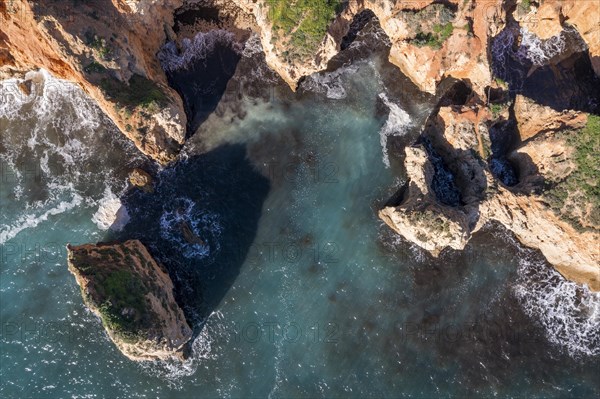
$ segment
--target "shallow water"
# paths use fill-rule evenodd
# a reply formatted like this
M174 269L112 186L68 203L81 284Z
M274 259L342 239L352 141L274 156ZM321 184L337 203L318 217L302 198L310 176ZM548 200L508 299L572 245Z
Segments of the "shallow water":
M401 158L389 140L415 135L431 104L421 99L409 100L409 87L392 86L386 57L372 56L331 74L311 77L295 95L277 83L263 96L255 86L227 95L186 145L180 162L167 170L149 166L158 179L155 194L126 191L126 173L137 165L150 165L74 87L46 76L44 87L58 87L55 98L51 93L3 104L0 122L2 148L0 314L2 322L0 388L1 397L383 397L598 397L600 298L564 280L546 264L537 252L521 248L509 234L493 224L476 236L463 253L448 251L437 260L397 237L377 217L377 212L402 184ZM184 363L148 362L138 364L123 357L105 335L99 321L84 308L77 284L67 270L65 244L140 237L169 270L177 286L177 298L196 329L192 358ZM121 231L104 230L96 212L116 196L127 208L130 221ZM204 241L204 245L184 243L176 226L184 219ZM268 79L257 65L254 85ZM40 110L36 115L24 112L29 108Z

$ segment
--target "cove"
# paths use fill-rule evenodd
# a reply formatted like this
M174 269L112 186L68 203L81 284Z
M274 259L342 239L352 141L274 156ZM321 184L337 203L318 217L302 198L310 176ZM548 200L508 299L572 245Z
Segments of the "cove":
M567 388L574 397L598 396L597 357L573 357L549 338L546 331L569 331L570 346L597 348L593 334L569 330L574 304L563 298L578 298L577 288L564 284L538 253L522 247L499 226L490 225L473 239L462 253L447 251L437 259L397 237L377 219L377 212L403 184L402 147L420 134L419 128L436 99L411 95L413 89L388 61L386 52L370 55L368 36L338 56L329 71L307 78L294 94L269 73L259 52L241 56L228 87L239 87L234 96L227 86L220 102L187 142L179 162L161 170L132 148L85 97L47 93L36 99L49 107L48 115L27 114L25 120L11 117L10 109L1 114L4 169L16 175L2 187L3 222L2 263L0 278L2 364L15 365L1 371L14 384L2 386L2 397L58 397L95 394L101 385L106 396L140 397L142 392L157 396L208 397L334 397L343 391L345 397L407 396L429 398L442 392L461 397L560 397ZM194 323L196 335L188 362L135 364L124 358L106 337L98 320L85 310L78 289L65 267L63 244L135 237L142 239L167 266L178 287L178 299ZM130 221L121 232L107 232L92 221L99 207L113 196L128 207ZM126 189L127 172L138 165L149 169L157 180L154 194ZM542 300L554 303L565 324L544 320ZM582 297L581 315L594 311L594 302ZM26 177L31 166L39 169L38 180ZM70 158L78 162L49 162L45 160ZM84 119L92 125L77 126L71 122ZM556 289L566 291L571 295L551 296ZM20 104L21 113L32 105Z

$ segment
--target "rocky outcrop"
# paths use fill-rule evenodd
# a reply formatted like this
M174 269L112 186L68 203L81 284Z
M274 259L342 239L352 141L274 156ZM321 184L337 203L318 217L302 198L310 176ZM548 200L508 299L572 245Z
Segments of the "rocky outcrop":
M0 78L18 76L31 69L44 68L59 77L78 83L142 152L165 164L174 159L186 139L184 106L179 95L171 88L155 54L167 40L182 43L174 29L174 13L199 7L217 9L217 19L229 18L231 24L225 29L253 29L259 34L267 63L295 90L302 77L327 68L328 63L340 50L342 42L355 18L368 9L376 16L390 43L389 59L422 90L433 93L446 77L462 80L473 92L476 102L438 109L426 129L426 144L407 150L406 159L410 180L402 205L384 209L380 215L388 224L419 245L429 246L434 254L446 247L461 249L473 233L489 220L500 221L526 244L540 249L564 275L598 288L594 273L599 259L592 244L598 235L594 208L572 181L593 186L585 176L572 179L578 168L573 140L560 132L581 129L587 119L584 114L562 108L590 109L571 106L569 99L549 100L544 107L519 95L511 106L496 103L491 93L505 91L507 85L493 77L489 46L502 31L508 33L506 47L499 45L496 51L535 52L540 39L556 44L559 34L576 29L583 42L576 52L589 56L594 75L600 73L600 27L597 23L597 3L572 0L523 1L450 0L446 1L352 0L345 2L320 2L265 0L100 0L71 7L62 0L32 3L22 0L0 4ZM568 68L572 49L563 54L556 51L531 60L535 54L525 54L528 78L544 66ZM447 165L456 185L449 201L440 201L439 164L431 165L432 152ZM512 127L518 132L517 143L504 143L501 155L493 153L491 131ZM518 169L520 175L506 180L496 178L497 171L509 163ZM538 195L546 183L555 187L553 196ZM191 37L198 25L190 24L191 28L180 31L179 36ZM131 180L147 188L143 174ZM563 97L573 97L586 91L566 91ZM27 81L19 83L18 91L28 93ZM577 219L581 229L573 229L573 218ZM209 20L204 26L220 25ZM532 42L523 48L522 39Z
M165 41L172 22L173 10L181 4L181 0L100 0L92 2L78 2L76 7L69 2L58 1L30 2L23 0L15 0L3 3L0 14L0 78L24 76L25 72L35 69L44 68L56 76L76 83L91 96L127 137L131 139L141 151L163 163L173 160L184 140L186 120L182 102L177 93L168 86L166 78L155 55Z
M117 244L108 244L68 246L68 265L81 289L84 301L90 310L100 317L108 335L124 355L133 360L151 360L183 357L185 344L192 338L192 332L173 296L173 284L165 269L153 259L143 244L137 240L132 240Z
M485 89L493 83L490 65L488 43L505 27L509 3L500 1L463 0L406 2L398 0L352 0L346 3L328 2L317 8L312 3L297 1L292 8L287 1L205 0L102 0L78 3L76 7L68 2L56 1L30 3L24 0L14 0L0 5L0 78L19 76L32 69L44 68L56 76L78 83L141 151L165 164L175 158L186 137L186 117L180 96L170 86L155 54L166 41L179 39L173 29L175 13L179 10L197 7L218 9L218 18L231 20L230 28L253 29L259 34L268 64L294 89L303 77L326 68L329 60L339 52L342 41L354 19L367 9L373 12L390 41L390 60L423 91L434 92L442 79L453 77L465 81L483 98L486 94ZM543 39L557 35L568 23L577 29L589 47L590 57L596 72L600 72L600 32L595 1L586 2L549 0L537 7L538 2L518 2L529 7L517 7L513 14L523 27ZM193 32L184 31L179 33L189 37Z
M569 139L555 133L559 128L566 129L582 126L578 117L572 126L560 119L566 114L556 113L553 120L546 120L538 133L528 135L529 141L518 145L508 154L520 171L520 181L515 187L508 187L492 174L486 160L480 156L480 143L490 141L487 125L493 123L492 115L484 111L476 113L477 105L442 107L423 132L436 153L451 173L456 187L460 193L461 201L457 206L446 205L435 190L435 173L432 156L423 145L407 148L405 164L409 181L399 205L386 207L380 211L380 218L399 234L429 251L437 257L444 248L463 249L471 236L490 221L499 222L512 232L524 245L539 249L547 259L564 277L588 286L595 291L600 291L600 252L597 245L600 240L599 225L591 223L584 228L580 228L549 204L549 197L539 182L539 178L557 183L549 192L564 186L567 197L572 194L573 188L565 183L578 167L572 154L577 150ZM518 111L518 118L523 121L532 120L539 110L533 106L528 112ZM580 208L579 220L591 205L589 199L568 205ZM571 137L586 134L580 130L564 130L562 134ZM482 118L473 118L478 113ZM544 129L549 125L555 129ZM529 164L529 170L525 169L525 164Z
M274 7L278 1L236 2L244 9L255 16L267 62L294 89L302 77L326 68L329 60L339 52L341 42L354 18L365 10L371 10L378 19L391 44L389 59L422 90L433 93L441 80L450 76L468 81L481 93L492 80L487 55L487 45L490 37L498 33L503 27L505 17L501 2L494 3L472 0L442 3L431 0L416 2L364 0L366 1L348 1L346 8L331 20L324 37L309 57L288 57L294 43L276 38L278 33L273 24ZM303 21L299 17L296 28Z
M515 102L514 109L521 140L524 141L530 139L538 134L551 133L567 129L580 129L586 126L588 116L584 113L570 110L566 110L559 112L549 107L537 104L533 101L522 95L517 95Z
M146 192L150 193L154 191L154 186L153 188L154 183L152 177L149 173L144 170L139 168L135 168L130 172L129 176L129 180L132 185L141 189Z
M498 222L513 232L523 244L540 250L564 277L600 291L600 252L596 243L600 241L600 223L596 216L599 206L597 198L597 155L597 118L589 119L587 114L569 109L569 104L581 108L569 98L559 101L548 101L553 107L541 105L522 95L511 97L504 82L494 79L482 93L487 77L468 81L474 93L467 104L437 108L424 128L420 145L406 149L405 165L409 179L400 202L380 211L380 217L397 232L437 256L445 248L462 249L473 234L490 221ZM577 12L573 2L545 2L538 8L539 2L519 2L504 10L492 9L493 23L488 19L487 34L493 36L503 29L503 19L511 20L512 33L519 41L528 35L526 48L519 48L536 54L526 54L526 59L540 55L526 75L530 76L543 66L569 68L568 58L574 50L588 52L596 73L597 12L590 3L582 6L588 13ZM569 49L561 54L558 45L546 54L537 53L561 41L568 24L575 27L583 39L583 48ZM433 88L440 79L433 79Z
M597 1L563 0L546 0L540 3L539 7L535 6L531 6L527 9L521 7L520 12L514 13L521 25L541 39L546 40L558 35L562 32L566 24L574 26L582 37L589 49L590 58L594 69L597 75L600 75L600 40L599 7ZM522 1L519 3L523 4L526 2Z

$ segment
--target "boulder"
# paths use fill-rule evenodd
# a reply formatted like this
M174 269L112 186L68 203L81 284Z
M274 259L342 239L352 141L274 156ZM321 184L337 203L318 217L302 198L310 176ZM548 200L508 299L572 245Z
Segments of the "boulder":
M129 181L133 186L138 187L147 192L153 192L153 179L149 173L139 168L135 168L130 172L129 177Z

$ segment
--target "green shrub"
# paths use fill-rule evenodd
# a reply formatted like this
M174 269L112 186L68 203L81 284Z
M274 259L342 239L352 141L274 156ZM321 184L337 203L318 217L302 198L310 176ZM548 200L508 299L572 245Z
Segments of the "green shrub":
M132 76L128 83L122 82L114 78L108 78L102 79L100 85L102 89L109 97L115 101L122 107L132 109L140 107L152 113L157 111L168 103L168 98L159 86L145 77L136 74Z
M433 32L418 32L414 40L415 44L420 47L427 46L437 49L440 49L445 41L452 35L454 28L451 22L444 24L437 24L433 26Z
M500 104L493 103L489 105L489 107L492 113L494 118L496 118L503 112L508 108L508 104L504 103L498 103Z
M313 54L325 36L329 25L335 17L342 9L342 3L338 0L271 0L267 3L269 6L269 18L273 26L274 37L279 37L282 35L287 38L292 46L287 58L305 57Z
M579 209L584 209L591 205L590 219L588 222L597 226L600 225L600 116L589 115L586 127L578 131L563 132L562 136L566 136L567 144L573 147L575 151L572 158L576 166L575 170L562 181L553 183L553 187L545 192L544 196L551 208L556 212L571 222L575 227L582 228L581 221L571 214L572 209L563 209L568 199Z
M106 68L101 64L96 61L93 61L85 67L84 66L84 71L87 73L102 73L106 72Z
M85 34L85 42L88 46L97 51L102 59L109 59L112 53L111 49L108 45L105 39L96 35L93 31L86 31Z
M524 13L529 13L531 10L531 0L522 0L520 4L519 5L520 10Z

